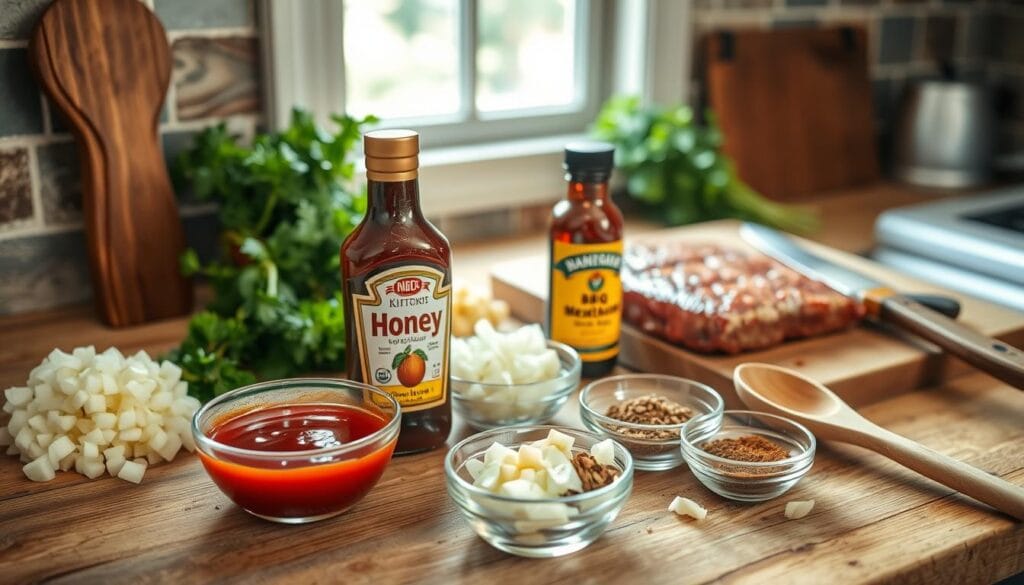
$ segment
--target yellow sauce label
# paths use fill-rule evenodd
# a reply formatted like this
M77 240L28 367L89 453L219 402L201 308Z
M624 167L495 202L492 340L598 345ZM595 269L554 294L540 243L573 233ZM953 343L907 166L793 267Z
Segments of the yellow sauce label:
M603 361L618 355L621 319L622 291L620 276L623 246L622 241L593 244L573 244L552 241L549 299L549 323L551 339L573 346L585 362Z
M393 395L402 406L403 412L412 412L443 405L447 398L451 302L450 287L444 284L444 273L430 266L401 266L378 273L366 281L367 294L352 295L358 352L366 382Z

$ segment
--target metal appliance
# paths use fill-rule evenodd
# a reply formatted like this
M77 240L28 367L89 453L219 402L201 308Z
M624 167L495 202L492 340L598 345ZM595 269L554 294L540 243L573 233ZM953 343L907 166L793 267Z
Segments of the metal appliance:
M1024 311L1024 186L1000 189L986 194L968 196L886 211L878 219L875 226L875 238L878 246L871 256L877 260L913 275L970 295Z
M909 87L903 99L896 129L894 154L895 160L894 170L896 177L909 183L932 187L959 188L982 185L990 180L994 143L994 107L991 95L985 86L973 82L946 80L927 80L915 83Z

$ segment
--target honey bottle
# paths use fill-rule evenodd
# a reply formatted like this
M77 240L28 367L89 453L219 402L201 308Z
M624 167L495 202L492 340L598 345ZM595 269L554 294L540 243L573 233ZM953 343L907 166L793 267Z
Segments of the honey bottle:
M451 428L451 408L448 389L451 304L451 252L447 238L424 217L420 207L418 176L419 135L412 130L377 130L363 135L368 185L368 206L365 217L341 246L341 260L347 336L346 357L349 378L375 386L393 395L402 406L402 425L395 453L412 453L441 447L447 439Z
M619 351L622 297L621 276L623 218L621 212L610 198L608 184L614 163L614 146L600 142L582 142L568 145L565 150L564 166L568 183L567 197L554 205L550 233L550 255L548 319L549 335L554 340L568 344L578 351L582 360L582 376L595 377L609 373L615 365Z

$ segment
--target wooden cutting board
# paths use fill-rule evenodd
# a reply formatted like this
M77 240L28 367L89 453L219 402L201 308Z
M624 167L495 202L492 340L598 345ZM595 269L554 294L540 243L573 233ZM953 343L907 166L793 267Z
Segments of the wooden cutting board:
M117 327L187 314L192 308L192 285L181 275L179 259L185 247L184 234L157 134L158 120L169 82L171 62L166 33L152 12L138 0L57 0L48 7L36 27L29 49L34 68L43 88L75 134L82 163L83 211L97 312L105 323Z
M724 151L734 159L740 176L761 193L779 200L795 200L824 191L870 183L879 179L871 85L868 76L867 37L862 27L835 27L820 29L796 29L721 31L709 34L703 39L708 100L725 138Z
M731 406L738 406L732 387L731 376L736 365L746 362L767 362L795 368L830 386L852 404L863 405L925 385L931 385L969 370L969 366L943 354L932 344L890 328L864 322L860 327L825 336L788 342L770 349L734 355L707 355L690 351L649 336L628 325L622 327L620 364L635 370L669 374L700 380L722 392ZM866 259L806 241L808 248L831 260L859 271L904 292L935 293L958 298L962 304L961 321L1018 347L1024 344L1024 314L940 288L898 273ZM542 255L498 263L490 272L494 297L509 301L513 316L528 322L544 322L547 291L548 259ZM727 220L659 231L643 235L636 240L665 242L671 240L718 243L753 251L738 235L739 222Z

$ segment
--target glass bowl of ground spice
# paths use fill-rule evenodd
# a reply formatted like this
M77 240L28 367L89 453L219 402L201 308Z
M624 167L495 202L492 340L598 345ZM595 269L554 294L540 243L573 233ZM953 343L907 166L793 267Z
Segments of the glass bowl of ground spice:
M724 411L718 428L686 424L682 432L682 452L694 476L709 489L722 496L737 501L758 502L778 497L794 486L810 469L813 463L816 444L813 434L803 425L782 417L758 412L757 411Z
M680 447L680 437L684 425L691 421L696 428L706 428L710 434L717 427L724 407L721 396L710 387L695 381L672 376L652 374L628 374L600 379L587 385L580 394L580 414L585 427L599 435L616 440L627 448L633 457L636 469L654 471L671 469L684 463Z

